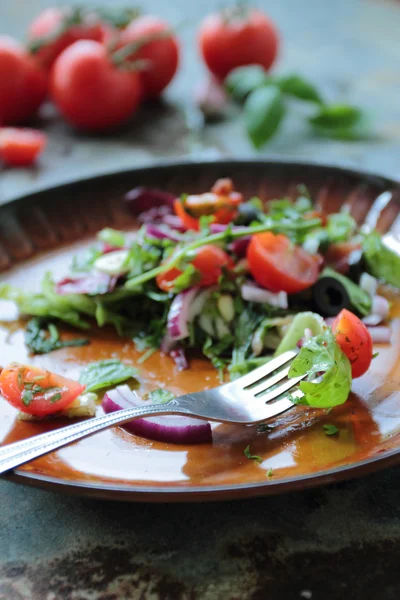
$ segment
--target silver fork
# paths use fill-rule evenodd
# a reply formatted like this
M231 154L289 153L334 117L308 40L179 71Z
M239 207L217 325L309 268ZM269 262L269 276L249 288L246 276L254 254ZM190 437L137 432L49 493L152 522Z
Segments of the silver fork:
M166 404L149 406L145 408L131 408L83 421L23 440L3 446L0 450L0 474L56 449L102 430L134 419L159 415L178 415L194 417L206 420L227 423L250 424L268 420L284 412L293 407L293 399L300 399L304 394L298 389L289 395L289 391L305 377L287 378L291 362L299 350L291 350L279 356L237 380L206 391L183 395Z

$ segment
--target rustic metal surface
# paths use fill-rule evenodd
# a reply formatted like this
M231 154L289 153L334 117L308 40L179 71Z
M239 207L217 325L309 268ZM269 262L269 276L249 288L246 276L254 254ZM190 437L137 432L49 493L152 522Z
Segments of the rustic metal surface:
M1 483L0 540L0 598L6 600L92 600L137 600L141 599L192 600L202 599L259 600L266 598L303 598L389 600L399 598L400 488L398 468L360 480L324 489L271 498L224 504L173 506L125 505L63 497L5 483ZM259 1L279 24L286 43L280 62L283 70L299 70L317 82L332 99L356 102L374 110L381 137L372 143L347 143L323 141L308 136L295 119L288 122L283 135L263 152L363 167L398 178L400 159L400 45L398 36L400 11L396 3L361 0L338 0L330 3L314 0ZM220 3L216 0L205 0L201 2L146 0L146 9L168 17L173 24L188 20L182 31L185 47L184 65L163 106L148 107L127 132L101 139L74 134L49 114L41 123L50 133L50 149L35 171L4 171L0 177L0 202L49 185L86 175L151 162L158 158L188 155L251 155L251 148L243 137L239 123L222 124L197 131L198 120L190 105L190 93L202 70L194 50L194 30L201 16ZM50 4L41 0L17 0L0 3L0 30L22 36L25 25L40 7Z

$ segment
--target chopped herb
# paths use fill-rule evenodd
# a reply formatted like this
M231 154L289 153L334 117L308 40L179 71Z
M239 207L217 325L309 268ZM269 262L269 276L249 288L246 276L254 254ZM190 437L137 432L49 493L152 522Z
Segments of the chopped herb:
M262 423L257 426L257 433L265 433L273 430L274 428L274 426L266 423Z
M269 478L273 476L273 472L272 468L269 468L267 472L267 477Z
M31 403L33 399L34 394L33 390L26 387L24 387L26 388L22 391L21 396L22 401L25 406L29 406Z
M85 338L80 338L68 340L61 340L57 326L53 323L44 318L39 317L35 317L27 323L25 334L25 343L32 354L45 354L64 347L77 347L89 344L89 340Z
M263 460L262 457L256 455L252 455L250 450L250 446L247 446L244 451L245 456L249 459L254 460L258 462L260 462Z
M322 426L327 436L331 436L336 434L339 433L339 429L333 424L326 424Z
M379 352L375 352L372 356L372 359L374 359L379 356Z
M50 401L51 403L55 403L56 402L62 398L62 394L58 392L50 397Z
M161 404L168 403L175 398L175 395L170 391L165 389L159 388L149 393L149 397L150 399L153 404Z

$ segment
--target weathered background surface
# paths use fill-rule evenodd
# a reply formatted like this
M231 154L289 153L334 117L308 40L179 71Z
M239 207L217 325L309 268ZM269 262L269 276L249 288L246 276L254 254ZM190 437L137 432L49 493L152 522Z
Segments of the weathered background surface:
M330 600L346 596L352 600L388 600L400 598L400 470L394 469L357 481L319 490L278 497L234 503L178 506L126 505L63 497L5 483L1 483L0 540L0 599L9 600L101 600L163 599L168 600L251 600L305 598ZM258 1L278 23L285 43L279 65L282 70L298 70L315 81L332 100L355 102L374 111L380 138L367 144L323 141L310 137L294 118L287 123L283 134L264 153L359 166L397 177L400 170L400 8L396 3L349 0L284 0L277 2ZM156 12L177 25L185 21L181 35L185 48L181 72L161 106L148 107L123 135L100 138L76 135L48 113L40 124L51 134L49 150L36 171L4 171L0 176L0 202L48 185L106 171L144 164L166 157L197 156L248 156L253 152L242 134L240 123L225 123L197 131L198 119L191 106L192 89L203 73L195 48L195 28L203 15L220 4L215 0L192 2L185 0L146 0L143 4L148 12ZM0 31L22 36L26 25L39 9L50 4L41 0L1 0L0 5Z

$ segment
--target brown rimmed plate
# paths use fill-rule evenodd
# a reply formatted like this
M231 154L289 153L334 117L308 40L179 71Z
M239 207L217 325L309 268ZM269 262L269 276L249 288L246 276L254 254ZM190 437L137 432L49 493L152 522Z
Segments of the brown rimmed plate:
M328 413L297 407L275 420L268 432L258 433L255 427L219 425L213 429L213 444L185 446L159 443L136 437L119 428L113 428L29 463L9 475L18 482L68 493L123 500L170 501L200 501L255 496L298 489L355 477L400 462L400 320L400 305L393 295L393 333L391 344L378 346L379 355L367 375L355 381L349 402ZM105 226L128 229L135 227L135 222L122 203L123 194L137 185L159 187L176 193L205 191L218 177L229 176L247 197L257 195L264 200L292 194L299 182L307 185L317 205L326 212L335 212L345 203L360 224L369 215L374 214L379 231L396 230L400 205L400 185L394 181L374 175L333 167L277 161L228 161L221 162L173 163L132 170L67 184L18 199L0 208L0 280L32 290L38 288L42 275L49 270L61 275L73 253L92 241L96 231ZM116 356L134 364L139 356L130 340L119 338L110 330L94 330L90 346L59 350L49 355L32 358L25 353L21 323L5 322L9 315L3 305L0 326L0 366L12 361L30 361L75 378L82 366L89 361ZM141 390L165 386L177 394L219 384L214 370L205 360L193 359L190 370L179 373L170 359L156 353L141 366ZM59 421L37 423L17 421L15 410L0 402L0 438L5 444L67 423ZM326 436L323 424L335 424L339 429L339 435ZM261 456L262 462L248 460L243 452L248 444L253 454Z

